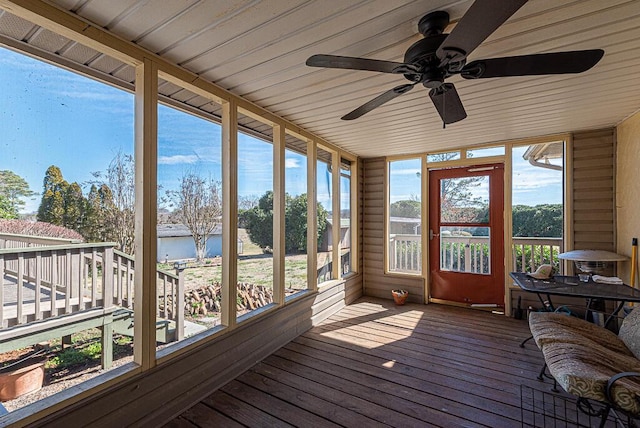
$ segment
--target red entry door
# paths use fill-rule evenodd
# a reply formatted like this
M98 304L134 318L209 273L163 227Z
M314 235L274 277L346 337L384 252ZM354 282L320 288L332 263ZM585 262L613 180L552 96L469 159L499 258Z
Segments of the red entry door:
M504 306L504 245L503 230L504 216L503 212L504 200L504 168L502 164L494 164L461 168L433 170L429 171L429 228L430 298L471 305L491 305Z

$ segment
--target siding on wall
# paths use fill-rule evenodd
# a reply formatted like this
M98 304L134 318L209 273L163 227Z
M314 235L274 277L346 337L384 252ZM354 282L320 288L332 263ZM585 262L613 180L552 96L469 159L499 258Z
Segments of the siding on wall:
M409 301L420 303L425 302L424 291L424 281L422 277L404 276L397 274L385 274L384 257L384 249L388 239L384 236L385 212L385 158L376 158L364 159L364 188L363 231L364 295L391 299L391 289L403 288L409 291Z
M638 171L640 163L640 113L637 113L621 123L616 130L617 147L616 164L616 191L617 219L616 223L617 231L617 253L631 257L631 246L632 238L640 238L640 175ZM618 275L627 283L631 284L630 271L631 263L621 263Z
M571 185L573 189L573 228L574 232L573 249L594 249L612 251L616 251L615 234L615 153L614 128L573 134L573 165Z

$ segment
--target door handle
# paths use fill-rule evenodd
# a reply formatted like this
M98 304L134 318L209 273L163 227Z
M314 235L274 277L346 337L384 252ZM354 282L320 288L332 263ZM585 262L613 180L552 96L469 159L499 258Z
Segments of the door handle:
M431 229L429 229L429 240L431 240L435 237L437 237L440 235L438 234L434 234L433 230Z

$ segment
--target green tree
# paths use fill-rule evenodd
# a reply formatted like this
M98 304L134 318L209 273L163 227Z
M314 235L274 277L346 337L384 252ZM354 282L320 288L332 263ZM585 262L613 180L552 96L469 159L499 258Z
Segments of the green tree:
M18 219L18 213L14 206L10 202L4 195L0 195L0 219Z
M401 200L391 204L389 210L389 215L393 217L416 218L420 218L421 214L421 202L416 200Z
M86 200L83 195L82 190L79 184L75 182L69 183L65 180L59 167L52 165L46 171L43 183L43 191L41 203L38 210L37 221L46 222L55 225L62 226L82 233L84 218L86 214Z
M535 206L515 205L512 210L513 226L513 236L518 237L562 237L563 223L563 208L562 204L545 204Z
M86 202L86 208L82 226L82 234L87 242L104 242L112 240L113 232L106 219L111 216L110 211L114 210L111 190L105 183L98 186L92 183Z
M63 222L65 227L78 231L82 230L86 212L86 200L83 195L81 187L75 182L67 187L64 197L64 211Z
M240 215L240 220L245 226L250 239L254 243L264 249L273 248L273 191L268 191L258 200L258 204L253 208L243 211Z
M37 220L64 227L65 202L64 202L67 189L69 185L63 177L59 167L52 165L47 170L43 182L43 190L41 203L38 210L37 216Z
M308 249L307 236L307 207L308 203L307 194L302 194L292 198L288 193L285 197L285 253L293 253L304 252ZM257 206L243 212L241 216L251 240L264 249L273 245L273 192L268 190L259 200ZM327 226L328 212L318 202L317 207L317 243L319 243Z
M0 170L0 196L8 202L12 208L12 211L19 212L24 207L25 203L21 198L28 198L34 196L35 192L31 191L27 182L23 178L11 171L7 170Z

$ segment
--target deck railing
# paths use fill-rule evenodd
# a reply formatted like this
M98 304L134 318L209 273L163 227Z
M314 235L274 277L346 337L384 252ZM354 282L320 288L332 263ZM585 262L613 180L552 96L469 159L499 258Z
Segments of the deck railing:
M473 273L486 274L490 273L490 251L489 238L485 236L442 236L441 244L440 269L449 271Z
M440 269L461 272L489 273L489 238L484 236L442 236L441 241ZM559 270L560 266L558 255L563 252L562 238L514 237L512 248L513 270L520 272L529 272L534 271L542 264L551 264ZM414 273L420 273L422 268L421 243L421 235L411 235L395 234L390 236L389 243L389 270L393 272Z
M420 273L422 268L421 235L399 234L394 234L390 236L389 247L389 269L394 272L411 273Z
M514 237L512 241L513 243L512 254L514 271L521 272L534 272L541 264L550 264L554 266L557 271L561 271L561 266L558 255L564 251L563 242L563 238L552 238L544 237L540 238L534 237Z
M5 247L0 249L0 279L2 283L0 290L0 327L5 328L98 307L108 308L114 306L133 309L134 301L134 283L135 265L133 257L114 249L113 243L47 245L43 242L32 242L31 237L25 239L21 248L15 235L0 242ZM157 270L157 315L159 320L176 321L178 338L181 338L184 313L184 289L181 275Z

